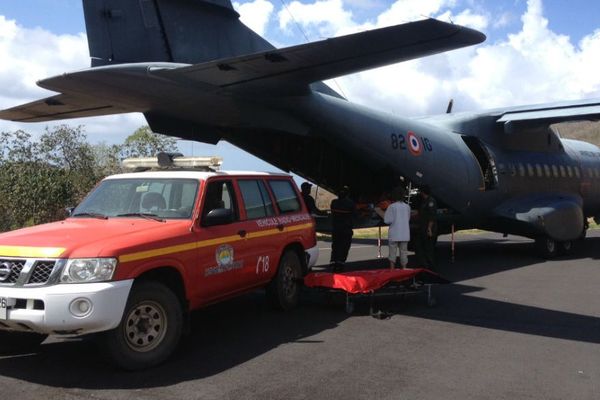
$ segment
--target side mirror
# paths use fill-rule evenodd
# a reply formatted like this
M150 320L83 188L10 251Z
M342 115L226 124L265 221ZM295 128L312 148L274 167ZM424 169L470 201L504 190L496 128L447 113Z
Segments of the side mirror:
M76 207L66 207L64 210L65 214L65 218L71 217L75 208Z
M231 209L221 208L217 208L208 212L208 214L203 218L201 222L201 226L207 226L205 227L211 226L227 224L233 222L233 213Z

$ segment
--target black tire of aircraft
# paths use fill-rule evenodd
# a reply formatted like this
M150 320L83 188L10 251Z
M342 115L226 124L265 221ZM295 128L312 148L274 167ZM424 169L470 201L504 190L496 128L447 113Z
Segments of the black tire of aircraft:
M572 253L574 246L574 241L566 241L558 242L548 237L538 237L535 242L538 253L541 257L548 259L554 258L558 255L568 255Z

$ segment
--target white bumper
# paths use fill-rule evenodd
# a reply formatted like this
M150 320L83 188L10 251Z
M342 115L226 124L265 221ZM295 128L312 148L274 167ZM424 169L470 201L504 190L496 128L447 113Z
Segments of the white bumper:
M16 308L9 308L6 312L6 319L0 319L0 329L7 329L28 332L35 332L56 335L74 336L113 329L117 327L121 319L132 284L133 280L124 281L81 284L61 284L36 288L6 288L0 287L0 296L5 298L14 303L16 298ZM72 302L85 298L92 305L85 315L77 316L70 310Z
M307 264L308 269L310 270L316 263L319 255L319 251L318 246L315 246L315 247L307 249L305 251L308 257Z

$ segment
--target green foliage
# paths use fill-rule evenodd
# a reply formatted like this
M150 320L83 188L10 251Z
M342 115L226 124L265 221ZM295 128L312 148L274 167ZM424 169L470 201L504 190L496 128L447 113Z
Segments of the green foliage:
M151 157L162 151L167 152L172 152L177 151L177 142L175 138L159 134L153 133L147 125L138 129L131 135L127 137L121 151L123 158L138 157Z
M127 157L154 156L158 151L177 151L176 139L152 133L148 127L140 128L126 139L123 145L108 145L104 143L90 145L81 126L73 127L62 125L49 130L48 127L35 143L29 134L23 131L7 132L0 133L0 232L61 219L65 216L64 208L77 205L99 180L109 175L121 172L120 159Z

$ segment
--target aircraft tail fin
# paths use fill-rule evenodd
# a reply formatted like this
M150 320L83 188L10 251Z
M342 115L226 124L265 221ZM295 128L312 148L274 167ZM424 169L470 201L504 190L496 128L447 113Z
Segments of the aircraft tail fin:
M228 58L273 49L272 45L240 22L239 15L233 8L230 0L83 0L90 54L92 58L92 66L115 64L145 62L170 62L194 64L224 58Z

